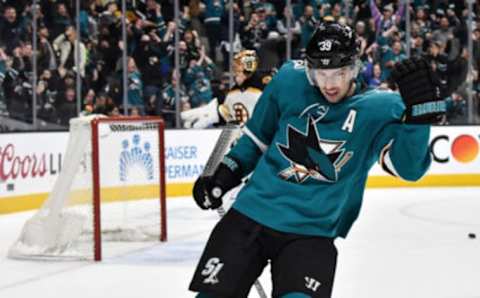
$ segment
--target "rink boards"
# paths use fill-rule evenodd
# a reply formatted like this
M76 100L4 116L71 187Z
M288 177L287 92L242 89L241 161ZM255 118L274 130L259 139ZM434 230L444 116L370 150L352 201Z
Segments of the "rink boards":
M61 170L64 151L68 140L68 133L64 132L36 133L1 134L0 139L0 214L37 208L46 198ZM433 127L430 139L430 149L433 161L430 169L427 175L417 182L413 183L392 177L385 173L379 165L375 165L370 172L367 187L388 187L463 186L480 186L480 126L457 126L455 127ZM208 130L166 130L165 135L165 164L167 188L167 197L184 196L190 195L194 180L200 174L220 132L217 128ZM130 189L128 200L144 197L144 193L150 189L152 184L139 184L132 180L129 185ZM106 194L118 192L120 188L114 182L103 190ZM120 171L119 166L113 165L110 174L114 176Z

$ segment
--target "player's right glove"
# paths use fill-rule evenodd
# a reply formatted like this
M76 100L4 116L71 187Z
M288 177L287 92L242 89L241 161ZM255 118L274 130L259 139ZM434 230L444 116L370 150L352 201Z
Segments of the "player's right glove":
M237 163L229 159L228 166L225 162L220 163L215 172L212 176L200 176L196 181L193 188L193 196L195 201L200 208L205 210L208 209L218 209L222 204L222 198L226 192L239 185L241 182L240 170Z
M438 79L436 80L430 65L426 59L414 57L396 63L392 71L391 76L392 80L398 85L401 96L405 104L406 108L404 116L404 122L410 124L433 124L441 122L444 119L446 111L446 103L442 91L442 87Z

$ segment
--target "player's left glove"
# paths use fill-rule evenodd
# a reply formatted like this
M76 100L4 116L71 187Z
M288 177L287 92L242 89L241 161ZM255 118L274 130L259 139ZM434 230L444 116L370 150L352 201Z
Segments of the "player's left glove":
M240 171L237 164L233 161L227 163L224 162L220 163L213 176L200 176L195 182L193 190L193 196L195 201L200 208L205 210L208 209L217 209L223 204L222 198L224 194L241 183Z
M433 124L441 122L444 119L446 111L446 103L442 91L442 87L439 81L435 79L432 69L427 60L423 58L413 57L396 63L392 71L391 76L392 80L398 85L401 96L405 104L406 108L404 116L404 122L410 124Z

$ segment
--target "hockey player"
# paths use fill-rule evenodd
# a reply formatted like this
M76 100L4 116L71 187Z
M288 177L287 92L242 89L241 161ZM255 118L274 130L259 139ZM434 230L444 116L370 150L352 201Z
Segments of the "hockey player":
M395 66L392 75L401 93L374 90L362 91L356 81L358 48L352 29L334 22L320 24L312 36L306 49L306 62L295 61L286 63L265 89L251 118L244 128L245 133L224 158L213 176L200 178L196 181L193 195L196 202L202 209L217 208L222 205L222 195L240 182L241 178L253 171L249 180L239 193L232 207L213 230L194 274L189 290L200 292L197 297L247 297L251 286L270 260L273 286L272 296L284 298L317 297L331 297L337 256L334 238L346 237L359 212L369 169L378 160L386 171L394 176L411 181L420 179L431 163L428 146L431 123L436 123L442 119L445 111L445 104L432 77L428 64L422 59L406 59Z
M257 71L258 59L254 50L242 50L234 56L233 64L234 78L235 84L227 93L225 98L213 99L211 102L204 106L182 112L181 115L186 127L205 128L217 124L221 124L234 121L242 125L245 123L252 114L255 105L262 92L263 88L269 77L265 75L262 79Z

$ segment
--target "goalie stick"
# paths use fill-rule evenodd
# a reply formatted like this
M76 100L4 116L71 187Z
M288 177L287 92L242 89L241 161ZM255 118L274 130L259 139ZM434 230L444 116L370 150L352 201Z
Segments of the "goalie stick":
M238 139L241 135L241 128L238 124L228 123L223 129L217 141L211 154L208 159L204 169L200 177L207 177L212 176L225 155L231 147ZM256 290L261 298L268 298L260 282L257 279L254 283ZM227 211L221 205L217 210L220 217L223 217ZM215 192L215 188L211 191Z

